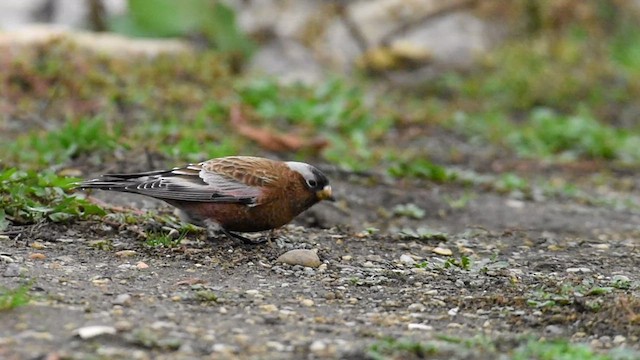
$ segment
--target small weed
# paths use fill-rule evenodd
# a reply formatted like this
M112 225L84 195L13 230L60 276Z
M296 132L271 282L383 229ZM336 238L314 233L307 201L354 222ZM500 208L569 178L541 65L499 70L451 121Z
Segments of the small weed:
M168 233L150 233L145 241L145 244L150 247L156 247L173 248L178 246L187 233L183 232L177 237Z
M219 299L218 297L213 291L209 290L198 290L195 294L196 299L201 302L206 303L217 303Z
M438 353L438 349L434 345L424 344L416 341L388 338L376 342L369 347L367 354L370 358L378 360L393 358L412 358L414 357L422 359L430 355L434 355Z
M414 219L422 219L426 214L425 210L412 203L407 204L400 204L395 206L392 210L394 214L398 216L402 216Z
M89 242L89 246L97 250L106 251L114 250L113 249L113 245L111 241L109 240L103 239L101 240L96 240Z
M587 111L583 109L573 116L564 116L544 107L532 111L528 121L507 137L506 141L520 156L549 158L554 155L567 160L574 160L579 158L598 159L617 159L631 161L640 159L640 149L634 146L640 143L640 137L630 135L626 132L600 123Z
M505 173L500 176L494 184L496 191L505 193L517 191L524 192L530 192L531 186L527 180L513 173Z
M456 174L442 166L436 165L425 159L414 159L407 161L396 161L388 170L389 174L394 177L399 178L411 177L424 179L433 181L438 183L442 183L455 180L456 178Z
M631 281L629 277L622 275L616 275L612 277L611 281L611 285L613 288L626 290L631 288Z
M427 268L429 264L428 265L428 261L424 260L426 261L419 262L421 263L416 263L415 266L416 268L420 268L423 269Z
M565 340L548 341L540 340L532 340L515 350L512 358L516 360L535 359L544 360L567 359L596 360L606 360L613 358L610 356L596 353L584 344L574 344L570 343Z
M10 143L9 150L13 162L23 166L27 165L44 166L63 163L82 154L114 150L117 146L117 139L120 135L120 131L109 127L106 122L99 118L65 122L60 128L45 133L33 132L20 137L14 142Z
M6 227L10 222L16 224L25 224L34 223L43 219L55 222L62 222L74 219L84 219L96 215L101 216L106 213L98 206L76 196L66 194L65 190L70 190L78 179L61 177L51 173L45 173L41 174L34 171L20 171L16 169L7 169L0 172L0 208L3 209L3 214L0 218L0 223Z
M28 292L32 284L26 284L18 287L14 289L9 289L0 287L0 311L5 311L13 309L19 307L23 306L29 303L30 299Z
M443 198L447 203L451 209L462 209L466 207L469 203L470 202L475 199L477 195L471 192L466 192L458 198L457 199L445 194Z
M462 256L458 259L452 258L448 258L444 264L444 268L447 269L453 266L454 266L467 271L471 269L471 261L469 257L465 256Z

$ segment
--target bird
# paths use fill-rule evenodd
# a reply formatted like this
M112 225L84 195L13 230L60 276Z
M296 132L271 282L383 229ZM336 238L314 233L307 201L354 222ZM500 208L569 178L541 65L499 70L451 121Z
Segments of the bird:
M162 200L176 208L178 214L182 220L207 229L211 232L221 232L230 237L249 243L263 242L249 239L236 233L259 232L278 228L290 222L299 214L323 200L335 201L329 181L325 174L315 167L307 163L292 161L279 161L261 157L247 156L226 156L167 170L159 170L135 173L105 174L96 179L83 181L77 184L77 189L97 189L138 194Z

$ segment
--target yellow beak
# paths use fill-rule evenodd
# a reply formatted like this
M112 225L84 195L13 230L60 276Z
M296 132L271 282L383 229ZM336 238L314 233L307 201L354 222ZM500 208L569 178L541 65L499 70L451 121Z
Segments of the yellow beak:
M323 189L316 192L317 198L320 200L324 200L335 201L335 199L332 194L332 189L330 185L326 185Z

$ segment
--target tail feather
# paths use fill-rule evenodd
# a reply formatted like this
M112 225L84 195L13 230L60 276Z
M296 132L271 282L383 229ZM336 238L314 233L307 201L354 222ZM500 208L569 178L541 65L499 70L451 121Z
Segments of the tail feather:
M138 184L138 182L133 180L128 181L120 179L115 179L102 178L96 179L80 182L76 184L76 188L83 189L96 189L127 192L131 190L128 189L129 186L134 186Z
M134 192L135 187L146 180L151 176L162 175L171 172L166 170L158 170L154 171L133 173L126 173L104 174L99 178L80 182L75 184L75 187L81 189L96 189L126 192Z

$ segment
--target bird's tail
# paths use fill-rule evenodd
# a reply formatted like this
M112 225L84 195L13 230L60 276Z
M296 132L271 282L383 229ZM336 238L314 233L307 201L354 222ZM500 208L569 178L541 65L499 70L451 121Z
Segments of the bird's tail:
M103 175L99 178L80 182L75 184L75 189L97 189L114 191L131 192L131 189L136 187L139 183L146 181L151 176L161 175L167 172L165 169L160 171L156 171L122 174L107 174Z

